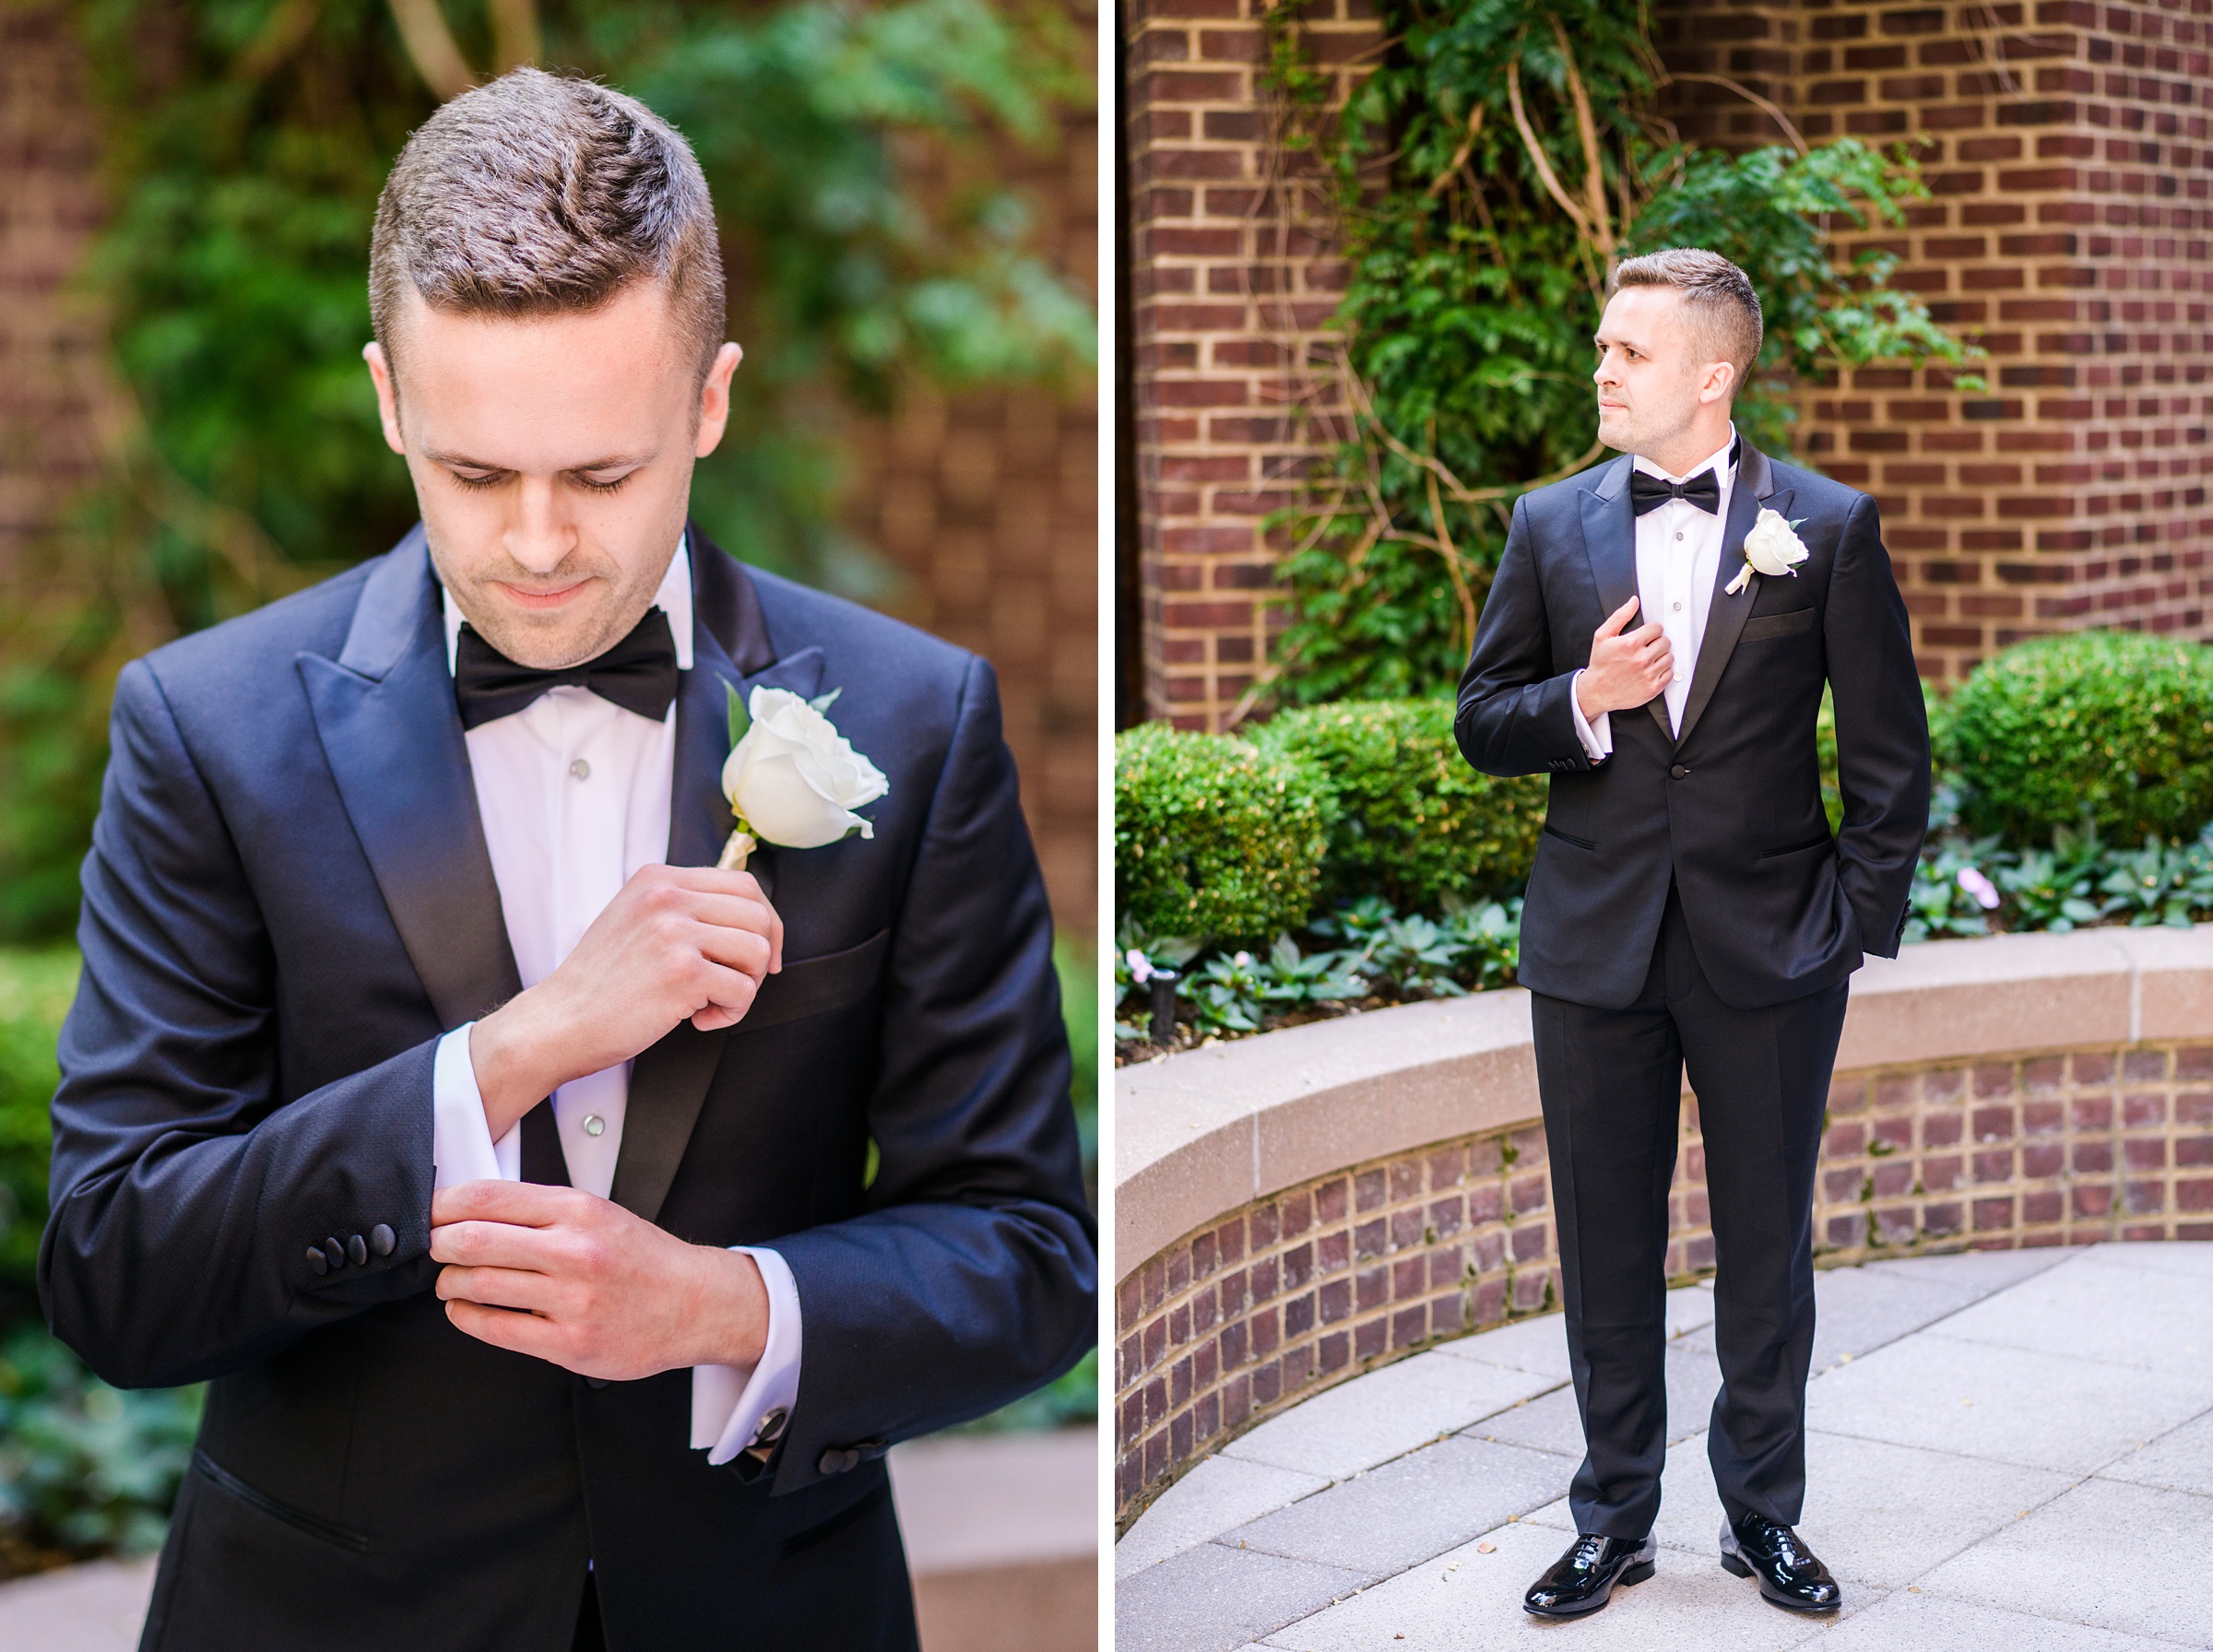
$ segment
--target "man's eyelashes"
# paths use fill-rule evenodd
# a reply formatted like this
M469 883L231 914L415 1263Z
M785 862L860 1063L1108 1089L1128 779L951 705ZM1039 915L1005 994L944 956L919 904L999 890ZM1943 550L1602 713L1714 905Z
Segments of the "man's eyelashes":
M470 490L489 490L504 484L513 473L492 472L474 476L449 470L449 474L458 485ZM619 491L636 473L633 470L611 481L600 482L581 474L573 475L573 479L587 491L605 494Z

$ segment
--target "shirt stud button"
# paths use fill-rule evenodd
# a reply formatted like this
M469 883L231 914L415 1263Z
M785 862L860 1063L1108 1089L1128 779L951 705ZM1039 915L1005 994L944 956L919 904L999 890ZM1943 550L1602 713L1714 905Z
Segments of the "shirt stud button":
M605 1120L598 1115L586 1115L583 1121L583 1127L587 1137L598 1138L604 1134L606 1127Z
M591 772L589 762L580 758L571 763L569 771L573 777L580 781L588 779Z
M1682 606L1681 601L1676 601L1672 604L1673 610L1680 612Z

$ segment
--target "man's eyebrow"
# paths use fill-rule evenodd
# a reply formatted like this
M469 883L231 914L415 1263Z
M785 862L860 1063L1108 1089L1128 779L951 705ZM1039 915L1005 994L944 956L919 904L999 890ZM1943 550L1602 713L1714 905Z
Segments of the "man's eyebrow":
M602 457L562 467L562 474L573 474L613 469L643 465L657 455L653 452L640 454L618 454ZM424 457L432 462L451 467L495 472L506 471L512 467L426 447L421 450Z

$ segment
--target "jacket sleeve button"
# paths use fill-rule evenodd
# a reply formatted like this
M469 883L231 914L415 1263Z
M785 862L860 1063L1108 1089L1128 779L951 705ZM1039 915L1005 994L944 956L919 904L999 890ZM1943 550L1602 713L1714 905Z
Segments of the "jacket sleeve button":
M306 1248L306 1259L314 1275L321 1276L326 1274L329 1267L329 1262L323 1250L318 1246L312 1245Z
M379 1257L391 1256L396 1247L396 1237L393 1230L388 1224L379 1223L371 1230L368 1235L368 1246Z
M335 1236L325 1238L321 1247L331 1268L342 1268L347 1260L345 1248Z
M349 1260L356 1267L365 1266L370 1253L364 1237L357 1233L347 1241L346 1249Z

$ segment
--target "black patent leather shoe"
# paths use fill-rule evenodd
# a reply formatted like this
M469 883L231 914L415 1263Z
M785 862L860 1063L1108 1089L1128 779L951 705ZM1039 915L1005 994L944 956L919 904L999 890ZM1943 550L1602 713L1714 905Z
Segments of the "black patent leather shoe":
M1654 1575L1656 1548L1650 1536L1635 1540L1583 1533L1524 1595L1524 1609L1533 1614L1562 1618L1596 1611L1605 1606L1615 1587L1639 1584Z
M1762 1597L1778 1607L1803 1612L1835 1611L1841 1604L1841 1589L1820 1560L1806 1547L1793 1528L1749 1513L1733 1521L1725 1521L1721 1531L1722 1565L1735 1575L1756 1577Z

